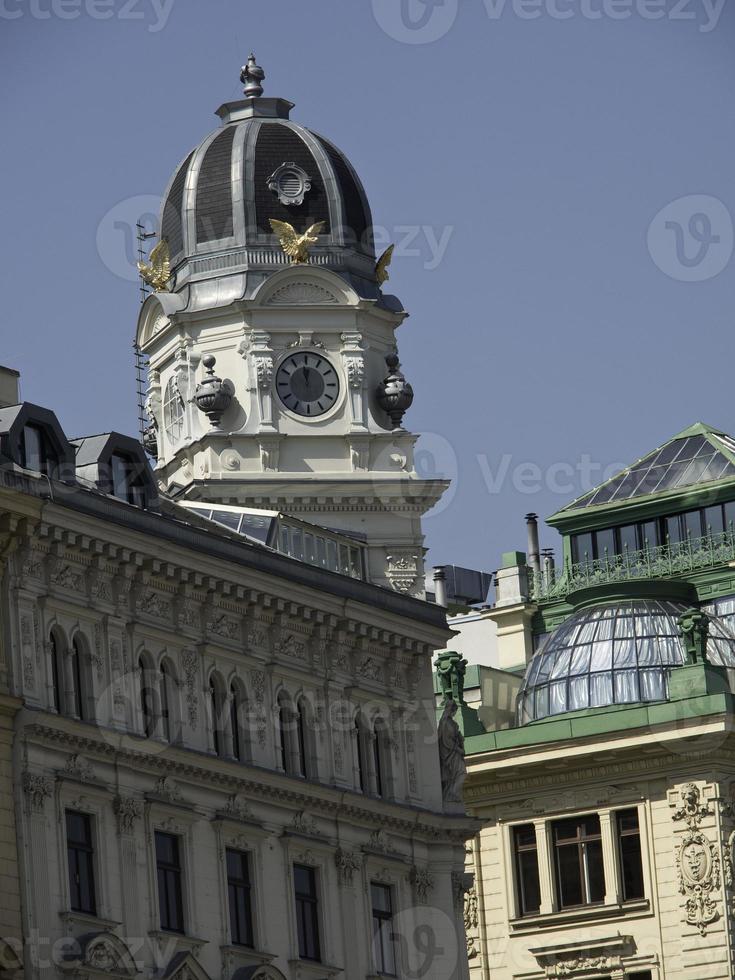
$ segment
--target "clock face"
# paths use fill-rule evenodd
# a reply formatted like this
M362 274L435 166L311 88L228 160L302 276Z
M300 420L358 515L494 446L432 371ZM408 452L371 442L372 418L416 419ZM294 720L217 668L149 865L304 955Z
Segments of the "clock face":
M336 402L339 391L338 377L331 363L318 353L301 351L290 355L279 366L276 377L276 386L280 399L287 408L296 414L307 417L317 417L330 410Z

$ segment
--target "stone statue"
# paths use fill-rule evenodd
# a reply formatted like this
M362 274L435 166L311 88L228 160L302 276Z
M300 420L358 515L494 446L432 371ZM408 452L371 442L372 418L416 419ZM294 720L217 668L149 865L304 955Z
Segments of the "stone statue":
M438 727L438 738L443 802L464 810L462 790L466 775L464 737L454 717L458 709L457 703L448 697Z
M436 670L442 690L443 705L449 699L453 700L459 705L464 704L464 680L467 663L457 652L448 651L439 655L435 663Z
M695 608L690 608L681 615L677 622L679 632L683 640L689 665L708 662L707 647L709 620L701 611Z

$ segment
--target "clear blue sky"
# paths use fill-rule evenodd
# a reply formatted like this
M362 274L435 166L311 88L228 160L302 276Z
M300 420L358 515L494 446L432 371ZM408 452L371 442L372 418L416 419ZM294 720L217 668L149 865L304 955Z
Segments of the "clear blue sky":
M131 345L138 302L135 282L127 281L121 224L132 222L138 197L160 195L176 163L217 123L213 109L239 94L238 70L252 47L267 73L267 93L295 101L294 118L324 132L348 152L366 184L376 221L399 246L390 284L412 314L398 335L403 366L417 393L407 424L426 436L420 465L454 477L453 497L425 523L432 560L495 569L502 551L525 546L524 512L548 515L593 482L606 466L631 461L698 418L735 431L733 372L735 285L731 214L735 214L735 10L703 0L432 0L327 0L0 0L0 58L4 79L0 265L4 278L0 361L22 370L24 397L55 409L69 436L109 429L137 431Z

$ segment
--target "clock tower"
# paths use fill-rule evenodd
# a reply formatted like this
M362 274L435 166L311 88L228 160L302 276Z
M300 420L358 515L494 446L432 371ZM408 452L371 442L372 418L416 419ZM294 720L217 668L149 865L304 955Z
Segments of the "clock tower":
M370 209L361 181L348 159L330 140L290 120L291 101L263 96L263 73L252 56L243 70L244 99L218 108L221 126L186 156L173 175L163 199L157 269L148 275L157 287L141 307L136 342L150 363L147 406L151 422L146 446L157 456L156 470L162 489L184 504L207 503L232 510L278 512L359 541L366 556L365 576L375 583L418 597L423 596L423 514L437 502L446 487L445 481L421 479L414 468L415 437L403 427L402 419L414 396L397 362L396 330L408 315L399 300L382 289L388 273L375 256Z

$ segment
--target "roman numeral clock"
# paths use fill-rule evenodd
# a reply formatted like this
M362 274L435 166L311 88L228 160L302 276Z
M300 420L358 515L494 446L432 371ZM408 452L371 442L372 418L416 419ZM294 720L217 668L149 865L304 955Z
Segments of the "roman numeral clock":
M276 375L276 386L278 397L285 408L299 416L312 417L319 417L330 411L336 405L340 387L337 373L328 359L321 354L306 351L288 355L279 365Z

